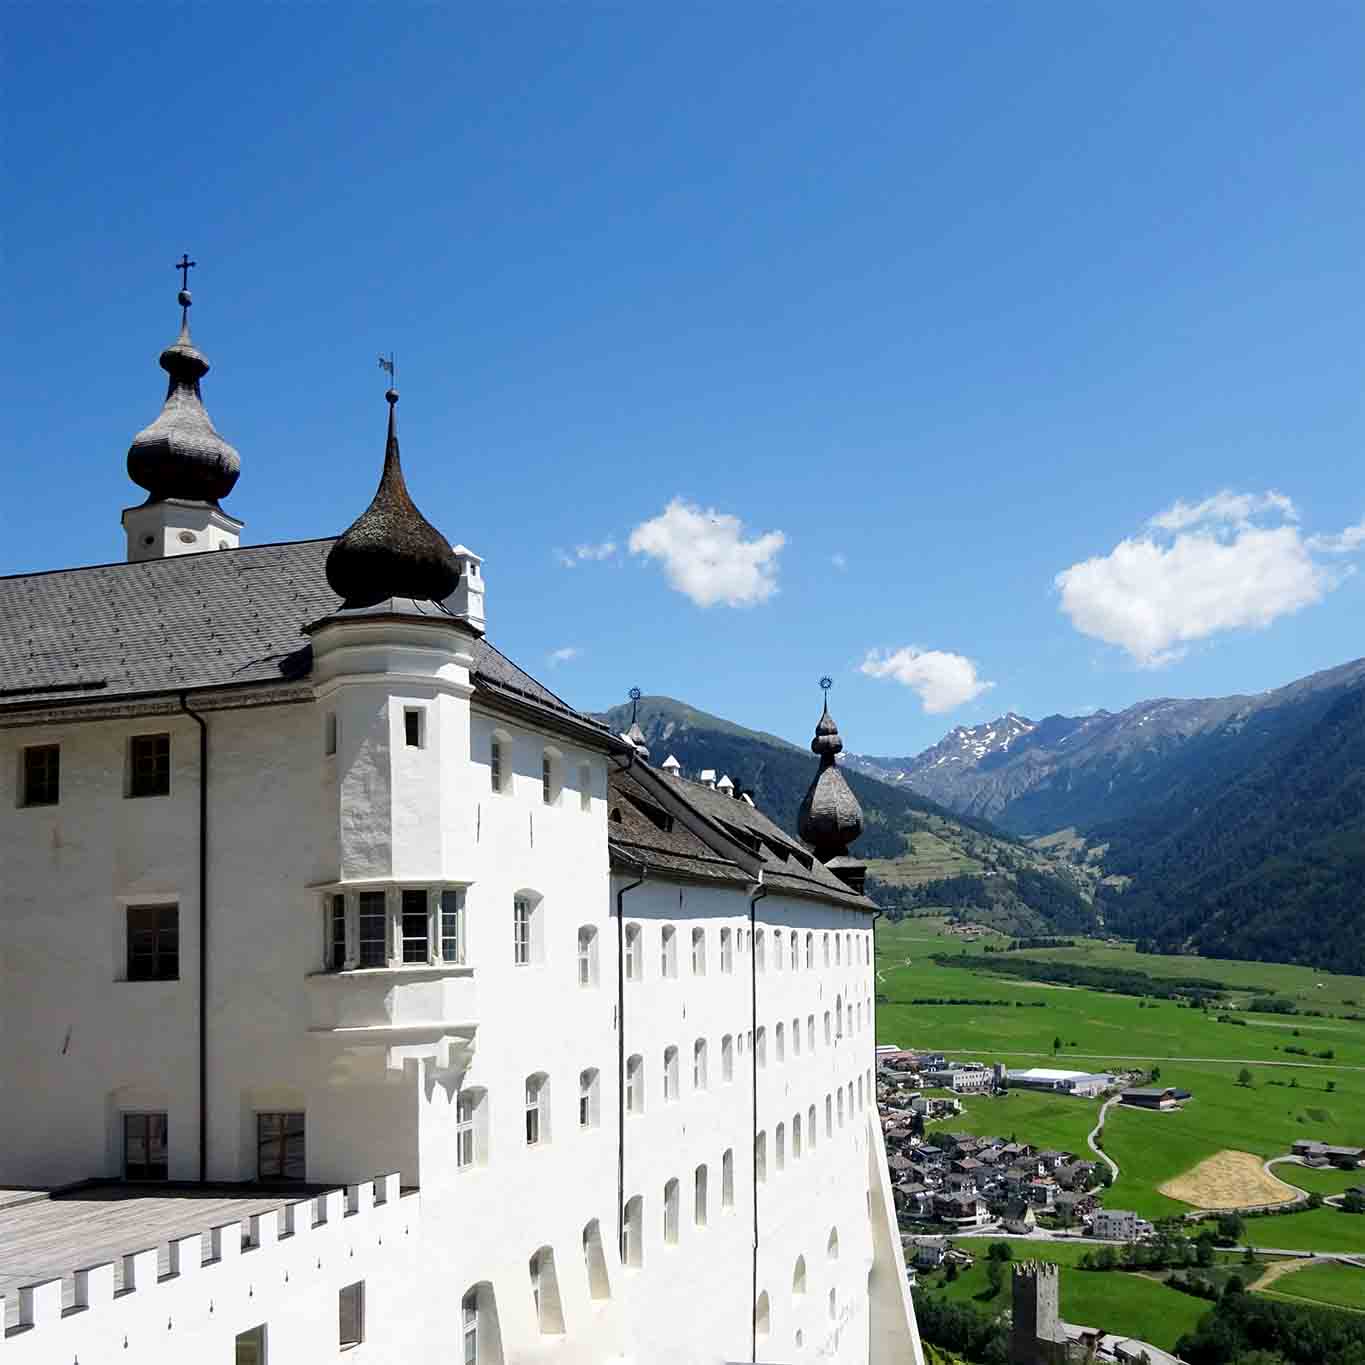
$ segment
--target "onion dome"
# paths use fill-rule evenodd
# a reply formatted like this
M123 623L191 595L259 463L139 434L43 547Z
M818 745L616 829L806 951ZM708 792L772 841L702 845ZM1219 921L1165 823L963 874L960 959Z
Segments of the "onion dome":
M862 833L863 821L861 807L837 765L836 758L844 746L837 727L829 713L826 699L824 711L817 725L810 749L820 757L820 767L801 804L798 816L798 831L801 839L811 847L822 863L847 855L849 845Z
M650 753L645 736L637 721L633 721L630 727L622 736L635 750L638 757L644 762L648 762Z
M238 452L218 434L202 403L200 381L209 370L209 363L192 343L188 319L192 299L189 290L182 288L177 298L182 308L182 325L178 339L161 353L159 363L169 376L167 395L159 418L135 436L126 457L129 477L148 492L150 502L178 499L215 505L233 489L241 470Z
M422 516L408 493L401 467L394 412L399 395L392 387L385 395L389 408L386 454L380 482L370 504L333 545L326 560L326 577L334 592L343 599L343 609L365 608L394 597L441 603L458 585L461 570L449 542Z

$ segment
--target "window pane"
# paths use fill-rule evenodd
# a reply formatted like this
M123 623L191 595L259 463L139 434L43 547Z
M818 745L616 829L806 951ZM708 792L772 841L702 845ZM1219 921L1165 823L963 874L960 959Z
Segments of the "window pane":
M419 890L402 890L401 897L402 959L405 963L426 963L429 959L428 927L429 920L427 891Z
M331 970L340 972L345 966L346 953L345 914L345 895L335 895L330 898L331 903L329 929L329 949L328 964Z
M408 709L404 711L405 743L407 747L421 747L421 712L413 709Z
M464 958L460 898L460 892L447 890L441 893L441 955L443 961L455 963L462 962Z
M127 977L130 981L147 980L174 980L178 978L178 906L130 906L127 911Z
M361 892L358 898L357 926L358 930L358 962L361 967L384 966L387 960L386 943L386 909L385 892Z
M363 1301L364 1283L358 1282L339 1290L339 1344L343 1346L359 1344L364 1340L364 1305Z
M59 798L59 748L56 744L32 747L24 749L24 780L23 801L24 805L37 805L56 804Z
M130 759L129 790L131 796L144 796L163 795L169 792L170 757L169 752L169 734L134 736L130 742Z
M125 1178L129 1180L166 1180L168 1176L167 1117L164 1113L135 1113L124 1115Z

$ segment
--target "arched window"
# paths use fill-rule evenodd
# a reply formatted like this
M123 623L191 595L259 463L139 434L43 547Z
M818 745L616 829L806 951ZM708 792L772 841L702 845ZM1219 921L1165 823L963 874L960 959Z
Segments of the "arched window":
M563 782L563 759L556 749L547 748L543 751L541 768L542 788L542 797L544 805L559 805Z
M663 925L661 940L661 975L665 978L672 978L677 976L676 932L673 925Z
M807 970L813 969L814 965L814 938L813 933L808 931L805 937L805 965Z
M678 1054L676 1046L670 1046L665 1048L663 1056L663 1097L665 1103L675 1102L679 1097L679 1083Z
M832 1287L828 1292L828 1316L830 1321L837 1321L837 1289Z
M807 1118L807 1139L810 1150L814 1150L817 1145L817 1118L816 1107L813 1103L808 1109Z
M790 969L794 972L798 970L799 964L799 948L797 931L793 930L790 935Z
M801 1039L800 1022L799 1018L792 1019L791 1032L791 1041L793 1056L800 1056L801 1052Z
M823 947L823 965L827 968L831 965L830 960L830 934L826 932L822 935Z
M624 937L625 963L625 977L627 981L637 982L643 979L643 957L640 924L632 923L626 926Z
M831 1137L833 1132L833 1107L832 1096L827 1094L825 1101L825 1129L827 1138Z
M706 945L704 928L693 928L691 939L691 968L694 976L704 976L706 972Z
M807 1023L807 1051L814 1053L816 1045L815 1016L813 1013L808 1016Z
M591 1297L594 1301L607 1300L610 1296L610 1286L599 1221L594 1219L584 1226L582 1237L583 1250Z
M637 1115L644 1113L645 1103L643 1057L639 1054L634 1054L628 1058L626 1070L626 1110L628 1114Z
M773 963L775 972L780 972L783 967L783 934L781 930L774 930L773 935Z
M457 1168L466 1169L487 1164L487 1114L486 1091L478 1088L464 1088L458 1092L456 1100L456 1140Z
M781 1173L785 1168L785 1124L780 1122L776 1126L775 1132L774 1151L776 1172Z
M720 933L720 970L722 974L730 974L733 970L733 950L732 931L728 928L721 928Z
M842 997L837 995L834 1010L835 1019L836 1039L842 1038L844 1031Z
M579 987L596 987L599 980L598 953L598 933L594 926L581 926L578 931L577 942L577 976Z
M759 1132L755 1139L755 1178L757 1183L765 1183L767 1176L767 1155L766 1132Z
M840 935L836 933L834 937L835 961L836 966L842 965L842 939Z
M842 1087L837 1093L837 1111L838 1125L842 1128L845 1122L844 1113L844 1093Z
M767 1063L766 1027L760 1025L755 1034L755 1062L759 1069L765 1068Z
M496 793L508 793L511 788L511 773L509 760L510 750L509 737L503 732L495 731L490 738L489 765L491 790Z
M799 1160L802 1155L802 1120L799 1113L792 1118L792 1154L794 1160Z
M494 1292L491 1282L484 1281L473 1286L463 1295L461 1303L461 1320L462 1358L463 1365L502 1365L503 1358Z
M783 1022L779 1021L776 1025L775 1032L775 1059L777 1064L782 1064L785 1059L785 1027Z
M855 1009L856 1027L856 1032L861 1032L862 1028L862 1004L860 1000L856 1005Z
M643 1197L638 1195L628 1200L625 1206L622 1223L622 1240L621 1257L624 1265L638 1269L643 1263Z
M581 1128L597 1128L600 1123L600 1078L597 1068L584 1069L580 1074L579 1103L579 1123Z
M754 961L754 968L756 972L761 973L765 972L766 965L765 960L765 951L764 930L758 929L755 934L753 943Z
M698 1227L705 1227L708 1219L708 1167L704 1164L699 1164L694 1171L694 1224Z
M858 1108L861 1112L864 1106L863 1083L863 1079L860 1074L857 1080L857 1102Z
M674 1245L678 1244L679 1226L679 1185L677 1179L670 1179L664 1186L664 1214L663 1237L666 1245Z
M832 1261L838 1259L839 1255L839 1239L837 1227L832 1227L827 1242L827 1258Z
M769 1297L766 1289L758 1297L755 1307L755 1335L760 1340L764 1340L769 1336L771 1327Z
M578 779L580 806L580 810L586 813L591 811L592 805L592 776L591 767L587 764L581 764L578 769Z
M527 1146L535 1146L547 1144L550 1138L549 1110L550 1084L548 1076L544 1073L535 1073L527 1078L525 1086L525 1132Z
M734 1164L733 1149L726 1149L722 1157L722 1208L734 1208Z
M794 1295L804 1295L807 1290L807 1274L804 1256L800 1255L796 1261L793 1274L792 1291Z
M694 1089L698 1091L705 1091L708 1087L707 1048L706 1039L697 1039L694 1044L693 1077Z
M734 1051L732 1035L727 1034L722 1037L721 1044L721 1059L722 1071L721 1076L722 1084L728 1084L733 1082L734 1066Z
M564 1323L555 1267L553 1249L547 1246L540 1249L530 1258L529 1267L533 1300L539 1330L543 1334L556 1334L564 1332Z
M540 964L544 961L543 901L539 894L530 890L520 890L513 896L513 918L514 964L520 966Z
M824 1040L827 1047L831 1042L831 1014L829 1010L824 1011Z

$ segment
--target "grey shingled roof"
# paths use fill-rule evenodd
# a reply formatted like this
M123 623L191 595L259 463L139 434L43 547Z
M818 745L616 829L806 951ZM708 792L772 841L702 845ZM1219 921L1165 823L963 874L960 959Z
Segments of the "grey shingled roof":
M655 870L699 879L747 884L749 877L738 865L718 854L683 824L675 823L667 830L660 829L644 812L643 805L658 808L658 801L627 771L616 771L611 773L608 829L610 848L619 860L634 866L644 865Z
M259 683L278 683L304 677L311 670L311 647L302 627L336 611L341 604L325 578L325 559L334 540L328 538L0 578L0 712L46 705L68 705ZM547 713L617 744L606 728L571 707L482 639L474 649L473 681L478 691Z

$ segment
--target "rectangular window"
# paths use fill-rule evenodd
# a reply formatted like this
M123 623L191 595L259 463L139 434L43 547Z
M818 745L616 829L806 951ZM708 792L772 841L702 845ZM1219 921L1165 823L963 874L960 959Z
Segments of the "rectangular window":
M342 1288L339 1292L339 1343L342 1348L361 1344L364 1340L364 1282L360 1281Z
M346 964L346 904L344 895L338 894L329 897L327 966L332 971L342 971Z
M549 755L544 755L542 761L542 791L543 803L548 805L553 803L553 761Z
M358 899L357 928L357 960L360 967L381 967L387 964L386 897L383 891L360 892Z
M22 805L33 806L57 804L59 800L59 782L60 752L59 745L28 746L23 752Z
M531 960L531 904L528 898L516 897L514 901L514 965L528 965Z
M625 965L625 976L627 981L639 981L642 977L641 931L638 925L629 925L626 930L625 939L626 960Z
M405 743L406 747L420 748L424 747L424 711L420 708L404 708L404 729Z
M734 1207L734 1172L733 1149L728 1149L723 1153L722 1164L722 1208L730 1208Z
M124 1141L124 1179L131 1181L165 1181L168 1177L167 1114L162 1113L126 1113L123 1117Z
M644 1079L642 1058L637 1054L630 1058L627 1065L626 1102L627 1113L639 1114L644 1111Z
M542 1116L541 1107L543 1082L537 1079L531 1079L526 1083L525 1100L525 1128L527 1145L539 1145L542 1134Z
M267 1365L266 1349L266 1337L267 1329L265 1323L238 1334L235 1338L234 1360L233 1365Z
M129 745L128 796L143 797L166 795L170 789L170 734L132 736Z
M430 921L427 892L423 890L404 889L401 893L401 960L405 963L416 964L429 962L429 927Z
M441 960L446 963L464 963L465 954L462 893L454 890L443 890L440 896L440 926Z
M337 752L338 732L338 723L335 711L327 712L324 724L324 756L335 756Z
M457 1165L461 1170L474 1166L476 1157L476 1121L477 1099L475 1095L461 1091L457 1097L456 1131Z
M163 906L129 906L127 912L127 979L131 981L178 980L178 905Z
M726 975L733 971L732 941L731 929L721 929L720 938L720 971Z
M503 792L503 749L502 742L495 737L490 743L490 773L491 789L495 792Z
M306 1178L305 1153L305 1117L303 1113L257 1113L258 1179L262 1181L292 1181L303 1182Z

